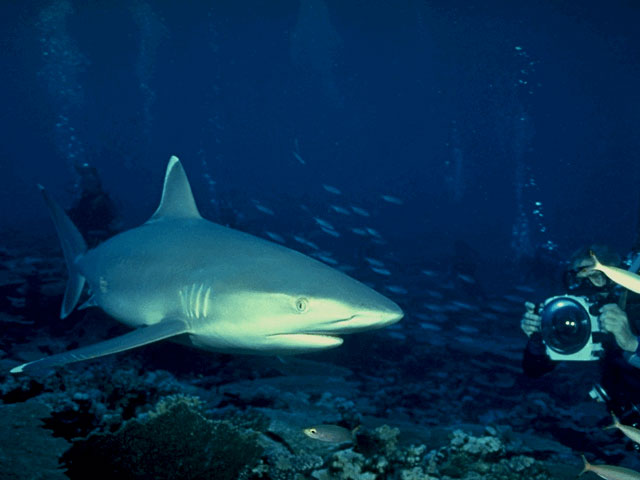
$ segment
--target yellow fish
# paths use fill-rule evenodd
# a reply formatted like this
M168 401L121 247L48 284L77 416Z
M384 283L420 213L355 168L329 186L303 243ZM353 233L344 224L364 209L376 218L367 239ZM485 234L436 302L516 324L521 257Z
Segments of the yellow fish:
M593 267L587 267L587 270L596 270L601 272L611 280L627 289L640 294L640 275L628 271L620 268L601 264L594 253L590 251L590 254L595 263Z
M607 480L640 480L640 473L636 471L627 468L607 465L591 465L582 454L582 458L585 464L583 469L578 476L584 474L585 472L590 471Z
M351 431L346 428L336 425L323 424L303 429L303 433L309 437L321 441L333 443L342 443L353 442L353 434L357 429Z
M615 414L613 412L611 413L613 420L613 424L604 429L616 428L620 430L623 434L636 443L640 443L640 430L634 427L626 425L621 424Z

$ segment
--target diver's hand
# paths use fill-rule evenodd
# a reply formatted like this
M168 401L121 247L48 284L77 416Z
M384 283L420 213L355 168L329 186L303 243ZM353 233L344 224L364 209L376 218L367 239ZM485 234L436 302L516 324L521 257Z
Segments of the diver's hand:
M540 331L541 327L541 317L535 313L535 304L526 301L525 305L526 311L523 316L521 320L521 328L524 333L529 337L534 333Z
M619 347L625 351L634 352L638 346L638 341L630 328L627 315L617 304L608 304L603 306L600 310L599 322L603 330L613 334Z

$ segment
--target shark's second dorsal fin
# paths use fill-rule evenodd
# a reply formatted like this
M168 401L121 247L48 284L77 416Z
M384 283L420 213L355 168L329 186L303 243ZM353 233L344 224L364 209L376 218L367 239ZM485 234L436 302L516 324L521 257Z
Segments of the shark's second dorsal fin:
M149 221L156 221L165 218L201 218L194 199L189 182L182 166L179 160L176 156L172 156L169 161L165 175L164 184L161 201L159 206Z

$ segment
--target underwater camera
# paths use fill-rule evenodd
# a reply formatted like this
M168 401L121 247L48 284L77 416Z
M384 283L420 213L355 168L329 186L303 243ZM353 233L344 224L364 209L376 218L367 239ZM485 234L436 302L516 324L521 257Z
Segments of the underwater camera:
M565 295L548 298L540 308L541 323L541 333L547 353L551 360L576 361L587 361L598 360L603 351L602 343L598 340L598 336L602 334L599 324L597 311L586 297Z

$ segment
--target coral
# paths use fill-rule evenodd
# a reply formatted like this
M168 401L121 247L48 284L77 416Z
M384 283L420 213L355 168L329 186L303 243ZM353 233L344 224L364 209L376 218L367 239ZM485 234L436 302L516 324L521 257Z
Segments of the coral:
M498 437L495 429L487 429L487 433L493 434L476 437L459 430L454 431L449 445L431 453L428 460L428 473L438 476L445 475L466 480L481 478L489 480L514 480L522 478L541 480L551 478L548 472L537 463L533 458L521 455L510 455L502 440Z
M380 478L389 478L395 472L399 472L401 467L413 466L421 461L422 454L427 448L423 446L416 447L412 446L407 449L399 448L399 429L383 425L372 431L358 431L356 442L356 451L353 449L341 450L333 454L326 469L315 471L312 476L318 480L333 479L356 480L372 480ZM408 479L421 477L411 477L412 473L407 473Z
M366 460L365 456L349 449L340 451L335 453L332 458L329 469L321 470L313 472L312 477L318 480L340 479L341 480L375 480L377 477L376 473L363 471L365 467Z
M45 421L46 427L54 431L54 435L70 440L100 431L116 431L124 421L151 409L158 400L168 395L179 392L193 393L197 390L192 386L180 384L171 373L160 370L146 372L133 368L113 369L107 364L97 364L88 366L79 365L73 374L62 372L41 379L43 383L38 383L25 377L9 376L0 386L0 391L9 391L2 397L5 403L18 400L24 397L23 390L30 396L37 386L38 400L52 408L52 413Z
M197 398L175 395L161 400L153 411L141 417L127 421L117 432L92 434L85 440L78 441L64 456L70 478L86 478L97 471L115 478L130 479L151 478L158 479L171 478L236 480L240 474L256 464L262 452L257 443L257 435L239 429L227 421L213 421L204 417L200 410L200 402Z
M36 400L30 400L24 403L8 405L0 405L0 478L5 480L20 479L29 479L33 480L46 479L57 480L66 478L58 463L58 457L70 446L65 440L53 437L50 432L43 428L40 419L47 417L50 412L49 408Z
M400 432L398 428L392 428L387 425L383 425L374 430L374 436L382 446L382 453L387 456L393 455L396 452L398 444L398 439Z
M466 434L460 430L453 431L453 438L450 444L452 448L457 449L465 453L470 455L484 458L489 457L497 457L504 452L504 447L502 443L497 437L491 436L474 437Z
M414 468L402 470L400 473L400 480L437 480L436 477L433 477L425 473L421 467L414 467Z
M333 454L325 468L312 472L312 477L318 480L338 479L353 480L393 479L406 480L434 480L440 478L454 478L464 480L486 479L491 480L514 480L524 478L539 480L546 480L551 478L548 472L532 458L509 451L496 429L490 428L485 429L485 435L474 436L459 430L452 432L449 445L427 452L426 445L415 445L403 446L399 444L399 429L384 425L370 432L365 431L358 434L356 446L352 449L339 451Z

